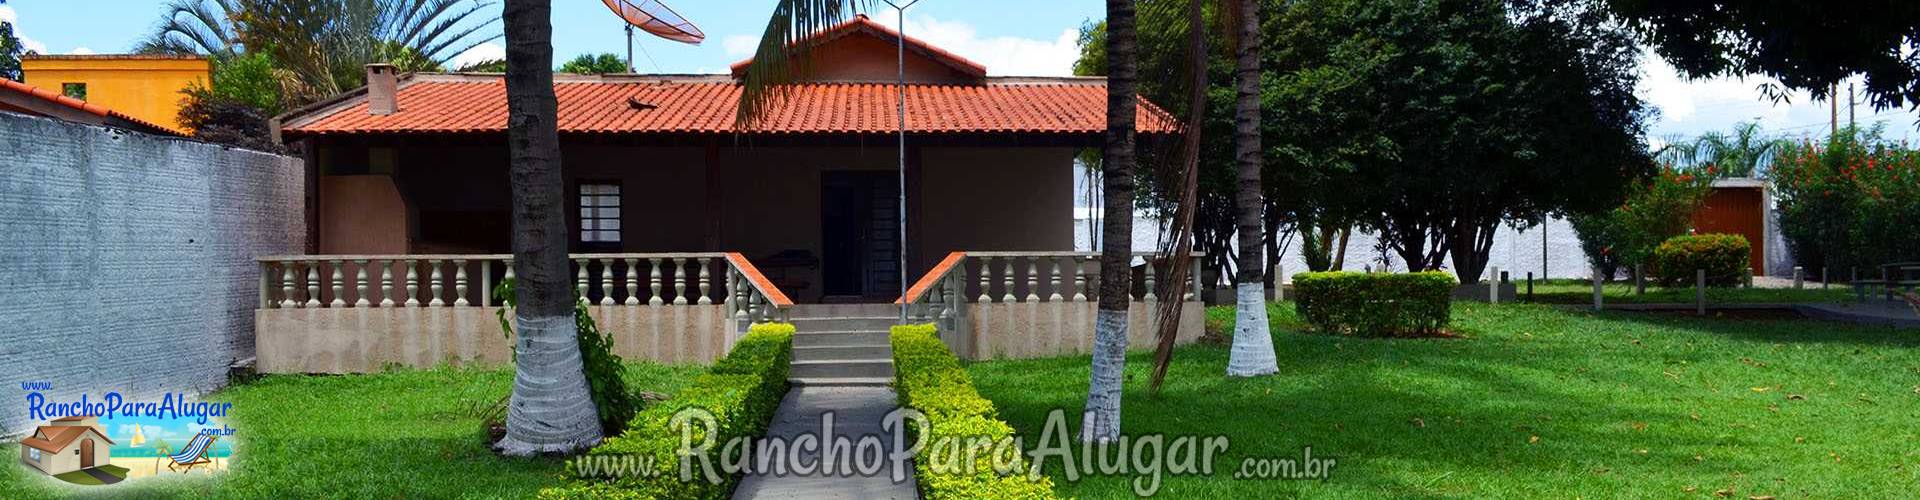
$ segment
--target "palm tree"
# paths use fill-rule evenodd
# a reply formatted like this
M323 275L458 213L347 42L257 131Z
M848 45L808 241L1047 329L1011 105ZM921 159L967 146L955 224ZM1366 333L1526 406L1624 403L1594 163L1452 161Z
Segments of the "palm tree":
M1128 338L1128 309L1130 304L1135 151L1136 86L1138 51L1133 0L1107 0L1108 109L1102 161L1104 188L1104 217L1099 289L1089 387L1080 436L1083 441L1106 442L1120 437L1125 355Z
M1254 376L1275 373L1277 368L1266 312L1262 244L1264 227L1261 171L1263 166L1260 131L1261 126L1259 1L1255 0L1229 0L1234 2L1235 56L1235 130L1234 145L1237 167L1236 219L1238 238L1238 261L1236 265L1236 287L1237 305L1236 324L1227 372L1229 376Z
M268 54L281 72L282 85L293 104L304 104L362 84L364 64L375 62L397 63L404 70L436 70L467 49L501 37L480 33L495 22L482 11L496 4L488 0L171 0L163 9L163 19L137 50L149 53L205 53L219 58L250 50Z
M1695 143L1696 153L1696 162L1703 162L1708 166L1716 167L1715 175L1723 177L1755 177L1764 166L1771 162L1773 153L1785 141L1781 139L1769 139L1761 136L1761 128L1759 122L1746 122L1735 125L1732 135L1713 133L1705 134Z
M566 252L568 247L557 123L557 100L553 89L550 0L507 0L504 12L508 67L505 75L509 110L508 131L512 196L512 243L516 276L516 311L515 380L507 412L507 434L494 447L504 454L518 456L553 453L570 453L597 445L603 433L582 364L573 309L574 299Z

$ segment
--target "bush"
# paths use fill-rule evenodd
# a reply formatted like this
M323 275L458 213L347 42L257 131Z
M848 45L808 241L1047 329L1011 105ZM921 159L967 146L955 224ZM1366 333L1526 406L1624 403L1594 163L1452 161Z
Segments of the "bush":
M1325 332L1352 335L1379 337L1432 334L1446 326L1450 318L1450 300L1457 281L1444 272L1425 272L1400 274L1345 272L1308 272L1294 275L1298 311L1304 320Z
M920 438L925 444L915 458L915 478L924 499L1016 498L1054 498L1051 480L1043 475L1037 481L1027 478L1031 466L1022 455L1015 457L1007 474L1001 475L992 467L994 444L1013 437L1013 429L997 418L993 403L979 395L957 357L938 339L935 327L930 325L895 325L890 336L896 371L895 389L901 406L921 411L929 421L928 435ZM935 469L936 464L953 463L948 457L965 457L976 456L971 472Z
M1604 278L1611 279L1619 268L1649 262L1657 246L1670 237L1686 234L1691 227L1691 217L1711 193L1711 175L1697 175L1693 172L1666 168L1650 179L1633 184L1621 207L1597 214L1575 214L1569 218L1590 264L1597 266Z
M693 467L695 477L690 481L680 480L680 432L670 424L676 412L696 408L710 412L716 421L715 435L706 437L700 426L695 426L694 440L715 443L709 454L717 460L723 445L735 439L763 436L786 390L794 327L789 324L759 324L752 327L727 356L673 397L637 414L621 435L607 440L589 452L588 456L652 456L653 476L635 473L613 478L598 477L595 472L577 467L578 462L569 462L568 473L588 481L542 491L541 498L726 498L739 478L730 475L717 485L704 480L698 464Z
M1826 267L1843 276L1848 268L1857 268L1863 277L1878 277L1878 265L1920 259L1920 231L1915 231L1913 221L1920 220L1920 152L1881 138L1879 128L1864 130L1847 128L1823 144L1808 143L1791 146L1776 156L1769 178L1776 193L1779 228L1798 264L1814 271Z
M1694 281L1697 270L1705 270L1709 284L1715 286L1732 286L1744 281L1746 269L1750 268L1751 246L1744 236L1733 234L1707 234L1673 237L1662 243L1654 253L1653 272L1665 286L1689 285Z

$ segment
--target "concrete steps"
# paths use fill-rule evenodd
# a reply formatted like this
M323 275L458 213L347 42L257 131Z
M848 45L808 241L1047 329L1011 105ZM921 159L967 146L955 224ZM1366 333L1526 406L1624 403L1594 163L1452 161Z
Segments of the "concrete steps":
M886 304L832 304L802 306L793 311L791 320L796 327L793 356L789 369L789 383L801 386L884 386L891 383L894 375L888 329L896 323L897 307Z

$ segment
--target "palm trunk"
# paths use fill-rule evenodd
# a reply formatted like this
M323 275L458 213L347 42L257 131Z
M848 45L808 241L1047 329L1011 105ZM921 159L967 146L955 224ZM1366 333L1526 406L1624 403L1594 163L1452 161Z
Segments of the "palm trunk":
M1258 0L1233 0L1239 2L1237 25L1235 83L1236 91L1234 144L1237 167L1237 215L1239 258L1236 275L1237 309L1234 338L1227 370L1229 376L1256 376L1278 372L1267 314L1261 256L1263 202L1261 172L1263 165L1261 142L1260 61L1259 4Z
M516 372L507 417L507 435L494 446L504 454L517 456L573 452L598 444L602 431L584 374L573 314L574 301L567 258L568 232L564 222L564 192L556 124L557 104L553 89L550 8L549 0L506 0L504 11L508 67L506 79L509 114L508 131L513 209L512 238L517 285Z
M1131 287L1132 216L1134 193L1134 165L1136 98L1136 65L1135 14L1133 0L1107 0L1109 61L1107 125L1103 157L1104 195L1104 219L1099 291L1088 397L1083 418L1081 437L1084 441L1104 442L1116 439L1120 436L1120 411L1128 330L1128 311Z

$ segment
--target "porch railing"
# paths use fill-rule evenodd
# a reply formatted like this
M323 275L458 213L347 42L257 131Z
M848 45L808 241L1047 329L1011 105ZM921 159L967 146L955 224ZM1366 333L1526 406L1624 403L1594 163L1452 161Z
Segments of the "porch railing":
M498 306L491 293L496 277L514 279L512 254L414 254L406 255L300 255L260 257L260 309L309 308L478 307ZM784 320L793 303L739 253L585 253L568 255L576 292L592 304L604 306L670 306L723 304L729 317L744 322ZM725 266L725 283L718 282L720 266Z

